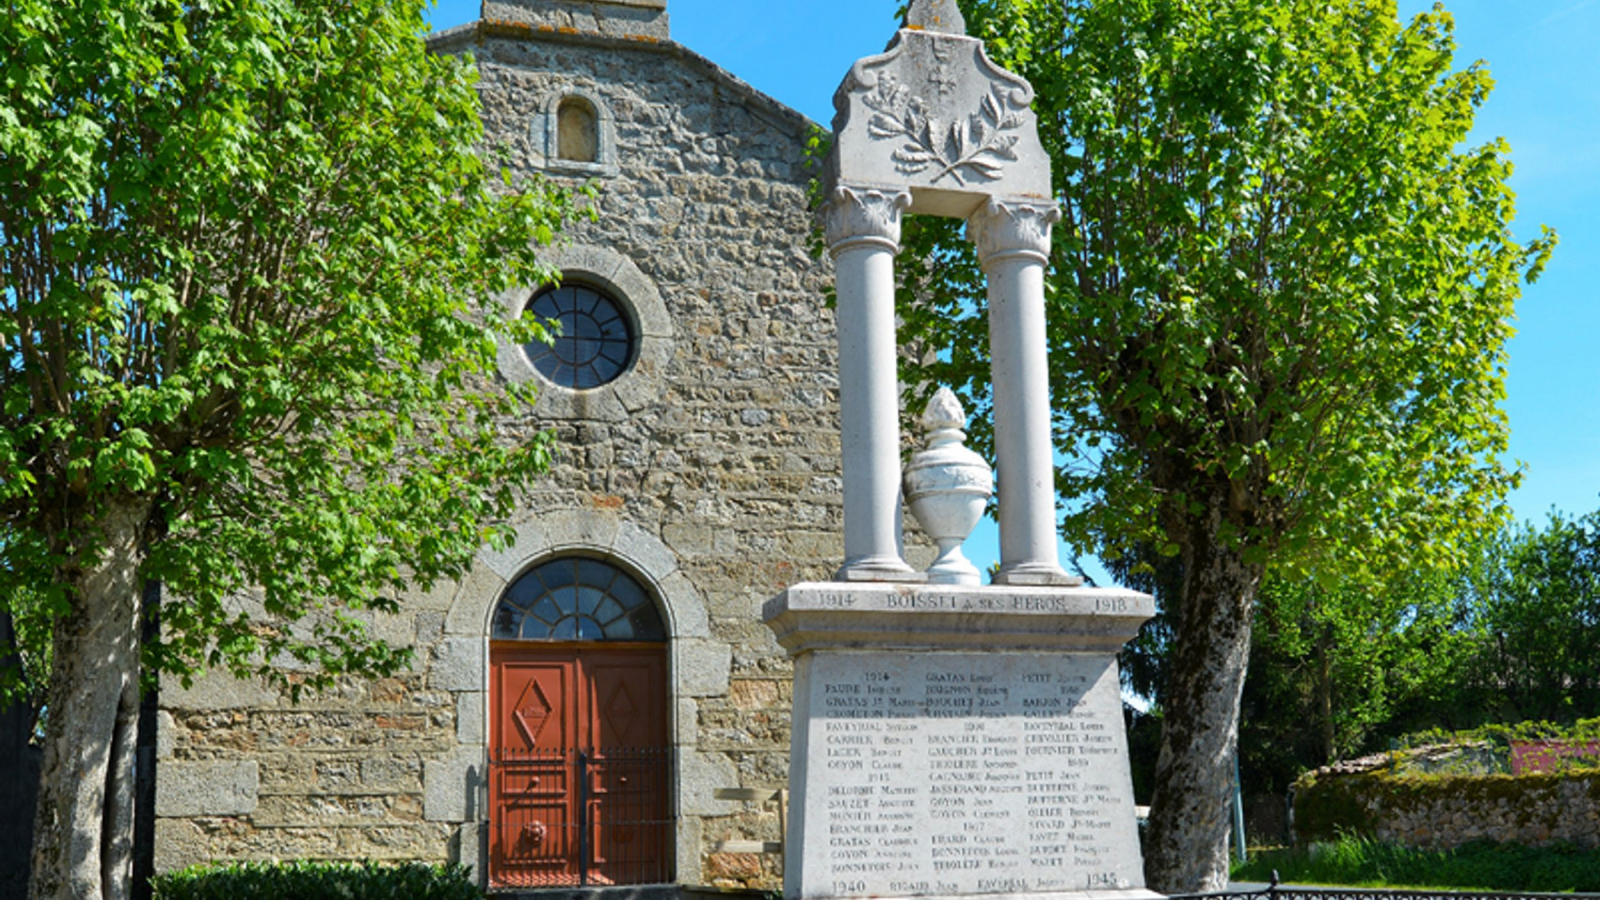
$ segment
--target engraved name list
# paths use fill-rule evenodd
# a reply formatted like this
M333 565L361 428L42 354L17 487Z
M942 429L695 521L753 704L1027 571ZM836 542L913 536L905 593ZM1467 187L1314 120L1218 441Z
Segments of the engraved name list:
M944 653L858 655L860 665L832 666L833 676L811 680L810 770L822 776L806 801L827 830L807 840L825 840L833 896L1046 892L1127 888L1137 864L1131 792L1126 773L1116 672L1104 656Z

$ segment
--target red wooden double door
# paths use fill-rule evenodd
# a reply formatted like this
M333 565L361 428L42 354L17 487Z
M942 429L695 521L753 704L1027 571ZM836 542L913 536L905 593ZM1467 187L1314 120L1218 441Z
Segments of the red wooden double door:
M664 883L670 881L674 831L670 805L672 764L668 735L665 646L565 645L495 642L491 647L490 886L515 887Z

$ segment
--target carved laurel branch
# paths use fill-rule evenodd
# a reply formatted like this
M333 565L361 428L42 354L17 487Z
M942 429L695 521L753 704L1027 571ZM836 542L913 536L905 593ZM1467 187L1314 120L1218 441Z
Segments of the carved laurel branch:
M918 174L938 165L941 169L931 180L936 183L948 175L964 186L963 168L988 179L999 178L1005 162L1019 159L1015 149L1020 136L1010 133L1023 124L1022 117L1015 111L1007 89L997 85L982 100L979 110L947 126L930 114L927 102L889 74L879 77L876 88L863 96L863 103L875 113L869 122L869 134L875 138L905 137L906 142L891 155L898 170L905 174Z

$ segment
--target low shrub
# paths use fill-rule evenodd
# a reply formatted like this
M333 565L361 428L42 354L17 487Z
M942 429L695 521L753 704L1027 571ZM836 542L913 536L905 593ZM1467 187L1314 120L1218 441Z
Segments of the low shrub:
M1247 863L1235 866L1231 877L1241 881L1269 881L1275 871L1282 883L1368 887L1444 888L1517 892L1600 892L1600 850L1561 843L1542 847L1476 842L1450 850L1421 850L1376 842L1367 838L1346 836L1336 840L1300 848L1256 851Z
M1466 745L1486 743L1506 753L1514 744L1550 742L1584 745L1600 741L1600 718L1578 720L1570 725L1541 721L1533 721L1508 724L1489 724L1465 731L1450 731L1435 729L1407 734L1395 740L1395 748L1401 752L1423 747L1443 745ZM1600 760L1577 759L1571 762L1574 767L1600 768Z
M154 877L152 883L154 900L483 900L483 895L465 867L416 863L338 862L299 861L295 862L245 862L199 866Z

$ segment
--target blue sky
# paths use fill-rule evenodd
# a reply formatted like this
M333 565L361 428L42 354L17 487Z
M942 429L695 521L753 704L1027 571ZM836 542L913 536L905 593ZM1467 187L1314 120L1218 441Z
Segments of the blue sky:
M1451 0L1445 4L1457 21L1458 68L1485 59L1498 84L1494 95L1479 115L1475 142L1503 135L1512 145L1519 214L1514 229L1521 238L1536 236L1542 223L1557 228L1563 240L1545 277L1525 291L1518 307L1518 335L1510 345L1507 410L1512 423L1511 458L1526 465L1524 484L1510 498L1516 518L1542 520L1551 507L1576 515L1600 509L1600 305L1593 301L1600 281L1600 0ZM824 124L832 117L832 93L856 58L881 51L895 29L896 0L669 0L672 37L773 97ZM478 2L445 0L434 10L433 25L441 29L478 18ZM966 553L982 568L996 550L992 522L969 542ZM1401 15L1408 18L1433 6L1422 0L1400 0Z

